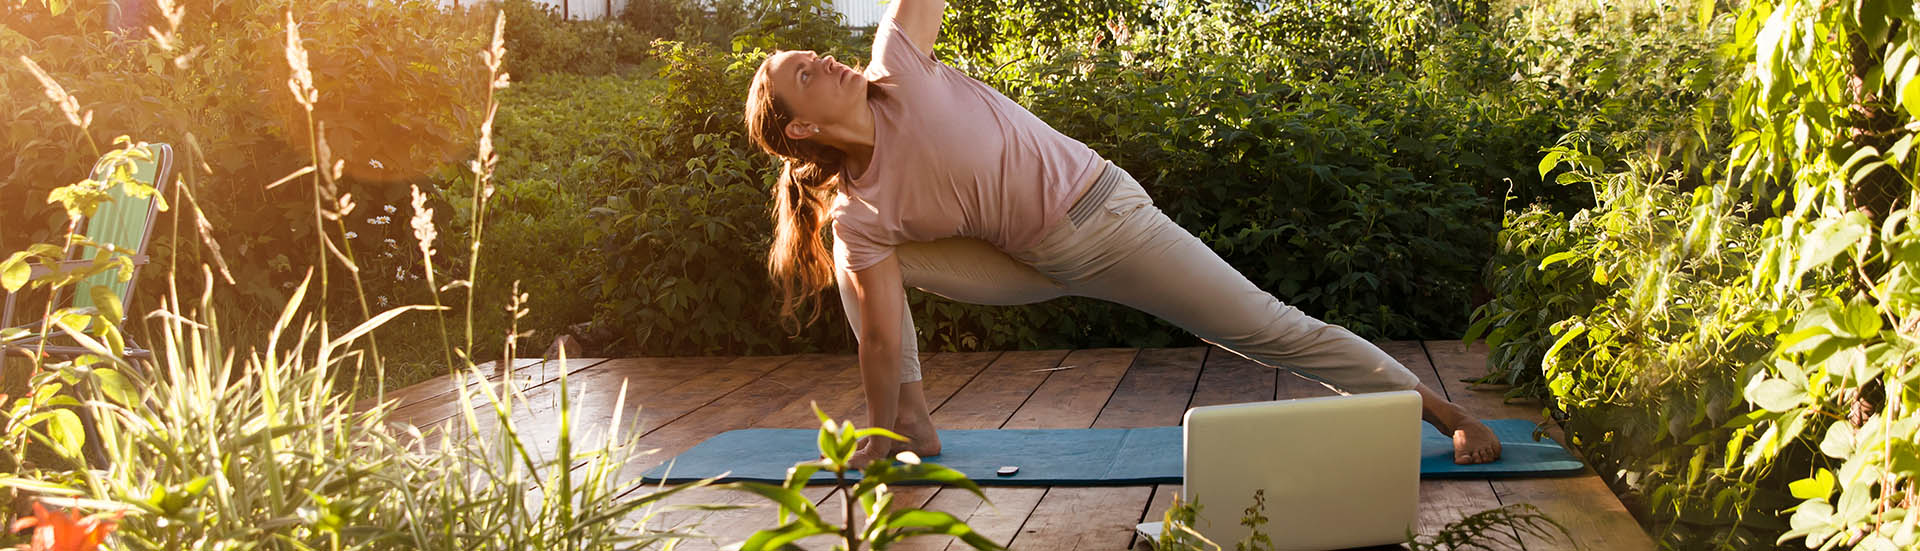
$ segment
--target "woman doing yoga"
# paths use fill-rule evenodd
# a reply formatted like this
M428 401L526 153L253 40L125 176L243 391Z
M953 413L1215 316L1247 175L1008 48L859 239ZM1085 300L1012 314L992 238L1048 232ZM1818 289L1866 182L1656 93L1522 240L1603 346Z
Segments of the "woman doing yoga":
M1413 389L1423 397L1423 418L1453 439L1456 463L1484 463L1500 457L1499 441L1485 425L1426 386L1385 352L1341 327L1320 322L1263 291L1155 207L1136 179L990 87L930 57L945 7L943 0L896 0L876 33L871 63L862 71L810 51L780 51L763 62L752 82L744 115L753 142L786 162L774 192L776 231L768 261L788 321L829 285L836 285L858 341L859 367L868 407L868 425L891 429L911 440L868 439L856 451L855 466L908 449L922 456L938 455L940 444L921 385L915 333L905 297L906 285L963 302L1000 305L1028 304L1073 294L1121 303L1165 319L1221 347L1268 366L1284 368L1348 394ZM832 222L831 253L820 234Z

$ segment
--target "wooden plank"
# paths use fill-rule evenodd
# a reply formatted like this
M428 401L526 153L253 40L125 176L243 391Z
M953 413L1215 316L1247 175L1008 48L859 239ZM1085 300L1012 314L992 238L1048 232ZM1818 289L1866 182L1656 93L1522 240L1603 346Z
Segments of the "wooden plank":
M1181 423L1209 352L1207 346L1175 349L1142 349L1093 424L1093 428L1135 428L1159 426L1177 426ZM1130 522L1150 521L1162 518L1171 501L1172 495L1181 488L1177 483L1144 487L1150 495L1140 512ZM1129 543L1135 546L1149 546L1148 542L1136 536L1130 523L1125 530Z
M1208 346L1187 405L1182 408L1182 417L1187 409L1208 406L1271 400L1275 399L1282 381L1292 384L1298 377L1285 373L1281 370L1265 366L1222 348ZM1162 520L1175 495L1182 491L1182 484L1162 484L1154 487L1150 503L1141 518L1146 521ZM1135 537L1132 541L1132 545L1151 547L1143 539Z
M408 423L421 427L429 426L457 413L458 398L454 392L459 388L476 389L481 382L472 377L457 377L446 375L386 394L392 404L388 419L392 422ZM577 372L608 361L603 359L584 359L568 360L563 367L559 361L543 361L536 359L517 360L513 376L514 388L531 389L552 380L561 372ZM501 383L507 379L499 374L486 378L496 392L505 387ZM361 411L374 406L373 397L356 402L355 407ZM489 364L480 368L487 372ZM464 387L456 379L465 381Z
M385 400L395 403L393 407L397 410L419 402L450 394L455 388L455 375L450 373L441 375L392 391L385 393ZM514 360L514 371L542 362L537 358L522 358ZM355 409L362 411L369 408L374 404L377 397L368 397L355 402ZM489 379L499 379L493 368L498 362L487 362L477 367L483 372L493 374Z
M1166 361L1172 365L1157 365L1151 362L1136 361L1132 371L1160 371L1191 372L1192 380L1187 380L1185 396L1169 394L1159 395L1155 406L1178 410L1176 424L1187 417L1187 407L1198 407L1198 403L1191 403L1199 395L1206 395L1206 399L1215 403L1225 403L1258 399L1258 389L1242 398L1222 394L1231 388L1231 378L1213 371L1213 378L1202 387L1202 377L1206 372L1206 363L1215 355L1233 355L1233 361L1247 361L1217 346L1198 347L1198 353L1192 353L1189 348L1185 354ZM1168 509L1173 506L1173 497L1181 492L1181 484L1155 484L1153 497L1147 500L1146 511L1140 518L1144 523L1165 518ZM1152 549L1152 543L1136 535L1133 539L1133 549ZM1258 372L1241 365L1230 368L1258 376ZM1123 392L1129 392L1122 381L1123 389L1114 391L1114 400L1121 401ZM1140 357L1148 360L1148 351L1141 350ZM1171 382L1164 382L1169 386L1180 386ZM1136 399L1124 399L1130 404ZM1126 376L1134 376L1130 370Z
M857 379L858 364L854 357L841 355L803 355L760 378L688 414L663 425L642 437L641 448L656 450L648 456L631 461L622 472L622 478L634 479L647 470L671 458L707 438L732 429L755 427L793 401L824 394L834 384ZM759 506L766 501L743 493L715 489L701 489L681 493L664 500L664 505L689 505L694 504ZM745 514L738 511L689 511L660 513L646 523L649 529L684 528L690 527L703 533L716 515ZM703 538L684 541L677 549L713 549L724 543ZM635 489L641 493L657 491L660 486L650 485Z
M1090 428L1127 371L1138 351L1134 349L1089 349L1072 351L1050 376L1012 416L1001 428L1016 429Z
M976 352L972 353L943 353L922 361L922 385L930 410L936 410L999 356L1000 352ZM924 507L942 488L936 485L909 485L890 488L894 498L890 510ZM844 518L844 498L831 490L830 486L808 487L807 496L814 497L824 517L835 519ZM801 547L810 551L825 551L831 549L838 539L816 537L800 542ZM858 393L855 407L849 409L848 418L864 419L866 408L863 389L855 389ZM855 527L864 527L864 515L856 515ZM938 456L927 459L937 463Z
M1091 426L1095 428L1133 428L1180 425L1202 370L1202 365L1209 353L1207 346L1171 349L1142 349Z
M1530 537L1525 540L1526 548L1532 551L1567 549L1602 550L1646 550L1655 548L1652 540L1590 466L1580 476L1524 479L1498 479L1491 482L1494 490L1504 504L1530 503L1567 528L1572 541L1561 539L1546 541ZM1502 390L1472 389L1461 380L1484 375L1487 352L1484 342L1469 348L1456 341L1426 341L1425 346L1448 393L1454 402L1483 417L1540 419L1539 406L1502 403ZM1566 445L1565 435L1555 434L1556 439ZM1577 455L1578 450L1568 445Z
M1500 507L1501 503L1489 481L1478 479L1422 479L1420 487L1420 502L1417 514L1415 530L1417 534L1431 536L1448 524L1475 513ZM1445 393L1444 385L1420 341L1392 341L1375 343L1418 376L1423 383L1436 392Z
M936 427L958 429L984 429L1001 428L1011 416L1041 385L1051 373L1044 370L1061 365L1068 352L1063 350L1044 351L1016 351L1006 352L932 414Z
M1217 405L1274 400L1279 370L1267 367L1229 351L1215 347L1209 350L1189 404L1190 408Z
M1182 491L1182 486L1175 484L1163 484L1153 486L1153 495L1148 504L1147 509L1142 519L1143 522L1149 522L1164 521L1166 511L1171 508L1173 497ZM1148 551L1154 549L1154 542L1150 541L1135 534L1131 545L1129 549L1137 551Z
M853 420L857 426L865 426L867 406L858 368L842 372L801 399L796 400L758 422L753 428L782 428L819 429L820 423L810 404L817 403L823 412L837 420ZM924 355L922 361L922 386L930 404L940 404L989 364L999 353L985 353ZM766 508L714 512L702 521L702 531L714 536L718 544L744 540L758 530L776 526L776 509ZM802 493L817 504L822 504L822 514L835 520L843 517L839 499L827 499L837 495L831 485L808 486ZM908 487L897 488L894 508L919 507L937 491L936 487ZM802 547L829 549L833 539L822 537L803 541ZM757 503L756 498L746 497L746 503Z
M1127 486L1123 487L1055 487L1047 489L1012 541L1009 550L1119 549L1130 544L1133 529L1151 496L1151 486ZM1060 365L1076 367L1055 372L1013 416L1004 429L1092 428L1137 354L1134 349L1074 350ZM1116 419L1117 423L1145 421Z
M1004 354L933 412L934 424L941 429L1000 429L1046 380L1051 373L1043 370L1061 365L1068 352L1055 351L1013 351ZM986 489L987 502L964 490L940 489L928 500L923 508L952 514L989 539L1004 545L1013 540L1021 524L1038 503L1046 489L1030 487L995 487ZM948 549L956 540L943 537L922 537L903 541L890 549L916 551Z
M661 387L714 369L715 363L727 364L726 358L642 358L606 361L568 375L570 390L577 398L583 389L597 388L602 381L615 380L606 392L617 391L620 380L630 380L630 386L641 388ZM461 413L457 393L447 403L434 405L415 413L423 422L422 429L427 432L430 444L443 433L466 434L470 431L482 437L490 437L499 425L490 400L476 388L468 394L475 413L474 425L469 427ZM523 435L545 431L557 436L559 385L551 381L512 393L511 417ZM642 408L642 412L651 415L646 403L629 403L628 408ZM558 380L558 370L547 370L554 373L553 380ZM582 407L575 407L576 412L590 411ZM590 422L575 426L589 426ZM495 386L496 393L503 388ZM441 417L433 421L431 416Z
M612 423L618 422L620 436L643 434L649 429L662 426L718 399L725 394L755 381L790 361L792 357L750 357L729 361L719 359L713 364L703 365L693 362L671 363L661 368L637 372L623 369L594 370L577 379L570 376L567 381L568 389L575 397L571 402L574 411L572 428L577 448L582 444L598 448L602 446ZM537 441L544 447L552 447L558 435L553 431L538 431L544 426L534 425L534 430L545 433ZM554 419L558 414L550 403L534 413L544 419ZM681 365L697 365L691 373L677 368ZM557 395L560 384L546 385ZM616 420L613 409L616 405L622 408Z

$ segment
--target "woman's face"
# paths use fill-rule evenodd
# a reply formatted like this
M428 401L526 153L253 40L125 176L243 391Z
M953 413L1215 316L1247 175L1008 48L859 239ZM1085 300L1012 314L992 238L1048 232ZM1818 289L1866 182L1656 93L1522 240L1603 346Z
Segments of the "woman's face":
M782 51L769 58L768 75L773 93L790 109L793 119L786 127L787 136L794 139L806 139L820 132L820 127L834 124L851 118L857 109L865 107L868 82L862 73L837 61L831 56L820 56L811 51Z

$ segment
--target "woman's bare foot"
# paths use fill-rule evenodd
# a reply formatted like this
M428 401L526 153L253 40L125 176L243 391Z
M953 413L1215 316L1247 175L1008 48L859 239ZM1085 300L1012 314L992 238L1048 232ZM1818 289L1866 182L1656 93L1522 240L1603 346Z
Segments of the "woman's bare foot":
M1476 464L1492 462L1500 459L1502 448L1497 436L1491 429L1475 417L1422 384L1416 387L1422 398L1423 419L1437 428L1442 434L1451 436L1454 448L1454 463L1459 464Z
M1456 464L1475 464L1486 463L1498 460L1502 451L1501 444L1497 436L1480 420L1467 417L1464 422L1454 425L1451 435L1455 452L1454 459Z
M938 436L937 431L929 418L914 420L902 419L895 432L908 438L907 442L890 441L893 445L892 453L898 453L902 451L910 451L923 458L936 456L941 453L941 443Z
M896 441L882 437L869 437L859 444L853 455L849 457L848 465L854 468L863 470L872 462L876 460L889 459L893 456L892 448Z

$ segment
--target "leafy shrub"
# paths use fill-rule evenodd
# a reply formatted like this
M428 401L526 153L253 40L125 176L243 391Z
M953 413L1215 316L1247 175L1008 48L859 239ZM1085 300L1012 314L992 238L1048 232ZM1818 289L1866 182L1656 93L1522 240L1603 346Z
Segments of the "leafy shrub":
M506 37L509 54L507 70L510 74L526 77L554 73L597 75L613 72L623 65L638 64L644 60L652 38L617 18L572 20L563 17L557 6L532 0L499 0L498 4L507 14L509 22Z
M481 383L493 424L481 425L465 390L459 394L467 413L450 431L426 435L387 424L390 407L377 393L372 408L357 412L354 392L334 386L344 370L383 369L378 347L367 342L376 328L410 311L442 309L412 304L361 317L352 328L335 334L324 292L309 302L310 274L295 288L274 323L248 339L221 323L213 305L234 290L201 265L204 292L193 303L173 285L157 315L160 338L151 359L136 363L125 351L117 300L91 307L55 309L38 330L82 343L92 353L57 362L35 357L28 364L29 386L0 416L10 474L0 481L12 498L49 500L75 508L112 510L116 515L115 549L229 548L505 549L632 549L672 543L678 536L619 526L623 519L690 484L635 499L620 499L632 487L615 477L632 453L635 434L623 441L611 430L602 449L575 440L564 422L551 455L530 449L514 423L514 396ZM76 273L32 277L24 262L56 261L60 246L39 244L0 263L0 286L12 294L25 285L65 287L119 266L101 261ZM51 193L74 218L90 215L100 196L92 182L82 182ZM46 94L79 132L90 135L89 125L56 81L46 79ZM288 20L285 58L296 75L307 65L295 26ZM498 29L487 59L489 90L502 86ZM473 185L483 187L494 165L483 134ZM154 192L120 173L110 181L134 194ZM143 145L122 140L126 148L108 157L116 163L139 155ZM312 81L298 75L288 86L299 97L311 98ZM558 415L565 420L571 408L563 374ZM70 227L66 243L97 248ZM85 431L75 412L60 407L79 408L95 420ZM418 227L422 249L431 247L433 229ZM314 202L316 217L346 209ZM95 542L58 541L60 548L91 548ZM128 251L109 250L100 257L125 261ZM444 367L484 375L467 362ZM9 327L0 336L10 343L23 333ZM231 346L234 340L264 343L244 349ZM511 326L504 345L510 358L514 339ZM469 388L464 376L454 376L454 388ZM333 185L332 178L317 174L315 185ZM521 299L507 301L518 320ZM176 280L180 270L168 267L168 281Z
M1611 121L1625 136L1695 134L1706 147L1699 157L1625 143L1553 149L1541 166L1571 165L1559 180L1595 190L1595 207L1564 219L1535 209L1514 217L1502 238L1514 254L1493 273L1498 289L1541 291L1538 299L1502 298L1480 312L1496 345L1494 374L1534 384L1567 419L1569 432L1651 518L1665 544L1686 548L1756 548L1800 540L1810 548L1904 549L1915 544L1911 512L1920 467L1916 417L1915 287L1915 179L1910 150L1920 109L1920 79L1898 69L1914 46L1914 13L1906 2L1872 2L1838 7L1799 2L1753 2L1714 25L1734 24L1723 51L1749 67L1726 91L1707 85L1696 114L1663 131L1657 121ZM1734 138L1726 146L1713 137L1719 127Z
M471 52L480 50L482 21L465 13L450 13L427 1L367 2L333 0L318 2L199 2L187 7L177 24L157 15L141 23L172 31L164 44L138 29L108 32L109 2L78 2L59 16L36 3L0 12L0 44L39 62L94 114L93 135L131 135L175 144L184 155L178 165L204 207L211 237L219 242L225 255L255 260L233 265L239 295L221 305L231 313L255 319L269 318L301 276L293 266L320 261L321 250L314 223L315 189L300 183L266 186L308 163L314 153L306 112L286 95L288 70L284 55L286 11L307 27L304 41L321 94L312 116L324 123L329 159L344 162L341 187L362 205L406 204L408 184L423 181L433 168L457 155L478 124L476 92L485 73L472 71ZM0 75L0 110L15 116L0 143L1 186L9 197L41 197L54 187L81 179L99 152L82 133L42 101L38 83L10 57ZM43 202L24 200L0 203L0 246L15 248L56 238L64 216ZM155 264L211 262L211 251L178 244L169 229L183 226L191 237L196 223L167 216L156 224ZM142 273L140 305L155 304L166 285L156 269ZM382 229L357 222L343 230L372 235ZM352 222L376 217L362 207ZM361 241L362 253L381 249Z
M1371 336L1452 335L1464 321L1481 245L1493 232L1488 201L1505 179L1533 174L1534 159L1524 153L1551 144L1551 125L1523 101L1453 101L1404 76L1298 81L1282 65L1288 51L1261 41L1286 33L1201 41L1207 28L1231 27L1236 13L1224 4L1181 4L1152 14L1142 7L1041 3L1032 10L1119 10L1166 17L1091 52L1065 41L1057 53L1007 64L981 75L1070 135L1079 137L1144 179L1165 209L1265 287L1316 314ZM629 241L604 252L616 264L603 280L601 322L633 328L629 344L649 353L784 350L845 346L844 328L828 326L785 341L763 312L764 193L773 169L738 136L740 102L756 58L689 43L661 50L662 78L670 82L655 154L671 170L664 183L630 191L605 205L612 236ZM1147 346L1194 342L1184 332L1129 309L1096 301L1072 299L1030 308L976 307L914 293L909 298L929 348L1132 345ZM1032 26L1059 20L1017 10L988 21L949 17L951 44L965 45L971 24L997 25L1036 37L1049 36ZM811 48L809 42L770 36L734 46ZM649 258L646 276L622 266L626 257ZM670 344L642 332L662 332L684 343ZM752 210L738 213L715 210L717 204ZM1264 17L1283 17L1285 10L1266 10Z
M779 526L753 533L739 548L743 551L784 550L800 539L820 535L834 536L840 541L835 549L858 550L864 546L881 550L907 538L923 536L952 536L973 549L996 550L1003 548L975 531L950 513L912 508L893 508L889 485L917 482L956 486L987 500L980 488L962 473L940 465L923 462L909 451L896 455L902 464L894 465L895 458L881 458L863 466L851 464L851 458L861 438L908 440L894 432L879 428L856 429L849 420L838 424L815 405L813 409L823 424L818 439L821 459L794 464L781 485L752 482L731 483L721 487L754 494L776 503ZM845 521L837 525L822 516L814 500L802 493L815 473L831 472L836 485L827 498L839 493ZM861 471L860 481L850 483L846 475L857 468ZM856 524L854 502L858 502L861 521Z

